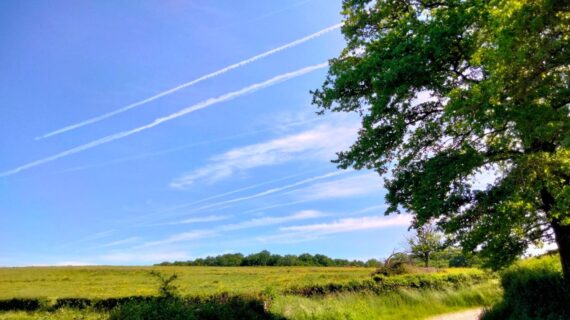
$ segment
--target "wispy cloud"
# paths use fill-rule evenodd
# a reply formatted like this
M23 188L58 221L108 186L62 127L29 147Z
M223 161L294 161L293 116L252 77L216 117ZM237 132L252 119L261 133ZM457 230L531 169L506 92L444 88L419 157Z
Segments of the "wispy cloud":
M146 242L140 247L149 247L153 246L166 245L181 242L186 242L214 236L216 233L210 230L199 230L197 231L193 231L175 234L164 239L160 240Z
M234 69L241 67L284 50L294 47L332 31L340 28L342 24L336 24L312 34L294 41L244 60L203 76L170 89L166 90L147 98L118 109L102 115L77 123L64 127L37 137L34 139L38 140L63 133L69 131L94 123L98 122L129 110L143 105L160 98L171 94L180 90L194 85L205 80L216 77Z
M409 226L411 222L411 215L400 215L391 217L380 215L378 216L368 216L356 218L349 218L339 219L331 222L305 225L291 226L280 228L281 233L275 235L258 237L257 239L262 242L278 242L296 242L312 240L325 236L334 234L351 232L401 226Z
M210 216L198 217L190 218L179 221L177 224L192 224L196 223L213 222L218 221L225 220L229 218L229 216L209 215Z
M314 119L297 120L284 123L278 125L250 131L238 134L191 143L182 145L175 147L164 149L118 158L98 163L83 165L61 170L53 173L53 174L57 174L80 171L93 168L99 168L133 161L151 158L178 152L194 147L204 145L211 145L214 143L238 139L266 132L269 132L277 130L286 130L292 127L303 125L314 122L323 120L325 118L312 118Z
M130 237L125 239L114 241L104 244L99 247L103 248L114 247L119 246L136 243L137 242L141 240L141 238L136 236L134 237Z
M218 227L205 230L195 230L187 232L174 234L164 239L146 242L140 247L147 247L165 245L176 243L192 241L203 238L215 236L225 232L233 231L252 228L283 224L289 222L316 218L326 216L325 213L315 210L303 210L290 215L280 216L275 216L256 218L236 223L222 225Z
M328 63L319 64L307 67L291 72L279 75L268 80L248 86L239 90L228 93L215 98L211 98L190 106L170 115L156 119L150 123L130 130L121 132L98 139L89 143L72 148L58 154L35 161L4 172L0 172L0 177L9 176L34 167L71 155L117 140L121 139L126 137L157 126L163 123L222 102L228 101L236 98L279 83L326 67Z
M317 224L298 226L283 227L280 231L291 231L314 232L322 234L326 234L348 232L361 230L382 228L394 226L409 226L412 217L408 215L399 215L394 217L380 216L372 216L356 218L347 218L328 223Z
M192 184L196 181L205 179L211 182L228 177L235 173L254 168L282 163L301 157L305 160L312 157L332 158L334 153L347 147L354 141L357 131L357 125L336 125L324 124L313 129L264 142L233 149L213 157L208 165L197 169L174 180L170 185L175 188L182 188Z
M238 223L220 226L217 230L222 231L229 231L245 229L250 228L259 227L282 224L284 223L308 219L312 219L326 216L326 214L320 211L314 210L304 210L293 214L284 216L276 216L256 218Z
M191 211L198 211L222 206L235 203L267 196L279 193L288 190L296 188L300 186L312 183L321 180L326 179L348 173L349 171L337 171L313 177L282 186L269 189L250 195L217 202L209 204L194 209Z
M334 198L345 198L371 194L381 192L383 187L382 180L374 173L369 173L337 179L332 181L322 182L290 192L293 195L298 199L310 201Z

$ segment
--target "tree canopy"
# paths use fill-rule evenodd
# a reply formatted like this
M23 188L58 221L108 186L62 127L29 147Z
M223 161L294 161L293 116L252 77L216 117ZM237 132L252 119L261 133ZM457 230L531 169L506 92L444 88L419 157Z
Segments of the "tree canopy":
M418 227L433 219L456 242L468 251L479 251L488 265L497 268L510 264L531 245L554 240L558 245L565 275L570 278L570 68L569 64L570 36L570 1L552 0L343 0L345 48L340 56L330 61L330 69L322 87L313 92L313 101L322 112L358 112L362 117L362 126L357 140L350 149L339 153L336 161L341 168L373 169L384 176L387 190L388 214L406 211L415 215L414 226ZM484 177L489 181L485 187L477 185Z

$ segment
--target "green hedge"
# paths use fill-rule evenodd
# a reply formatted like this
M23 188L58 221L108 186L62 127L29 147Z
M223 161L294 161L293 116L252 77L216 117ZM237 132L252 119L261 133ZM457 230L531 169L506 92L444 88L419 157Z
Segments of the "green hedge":
M280 317L272 314L266 310L264 302L258 298L242 296L234 296L226 294L217 295L205 298L192 298L186 299L173 297L169 298L158 298L147 301L132 301L119 306L111 311L110 320L179 320L206 319L217 320L260 319L258 320L283 319Z
M557 256L547 256L525 261L503 272L501 276L501 283L504 289L503 301L484 314L483 320L507 319L518 320L529 320L548 319L552 320L563 319L570 319L570 285L564 281Z
M54 312L59 309L87 309L111 312L111 319L138 320L151 319L155 320L168 319L281 319L267 312L268 302L260 296L234 295L227 293L222 293L210 296L179 298L175 297L137 296L101 299L73 298L58 298L50 304L47 299L17 298L6 300L0 300L0 311L36 311L41 310Z
M286 291L286 293L310 297L310 296L331 294L345 292L356 292L367 291L379 294L404 288L415 289L441 289L478 284L496 277L493 273L480 272L462 273L440 273L410 274L393 276L375 275L372 280L354 281L343 284L336 283L298 287L293 287Z
M47 299L39 298L11 298L13 299L0 300L0 311L34 311L46 308L48 304Z

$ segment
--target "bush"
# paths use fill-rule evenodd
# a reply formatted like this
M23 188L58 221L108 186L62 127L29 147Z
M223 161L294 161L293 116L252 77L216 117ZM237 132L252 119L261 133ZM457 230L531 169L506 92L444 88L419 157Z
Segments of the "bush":
M11 298L13 299L0 300L0 311L35 311L45 307L48 303L46 299L36 298Z
M84 309L90 307L92 303L92 300L85 298L59 298L51 308L55 310L62 308L79 309Z
M134 301L121 305L112 311L109 318L111 320L142 320L146 319L151 320L170 320L197 319L190 307L178 299L153 299L153 300L141 302L142 301Z
M265 310L263 301L257 299L237 296L233 296L226 294L219 294L219 295L203 298L196 297L187 299L177 298L156 298L151 300L141 301L133 301L120 305L111 312L109 320L154 320L203 319L219 320L226 319L230 320L235 319L277 319L276 317Z
M554 256L544 256L546 257L532 259L522 262L502 272L501 283L504 289L503 301L485 313L483 319L487 320L504 319L523 319L527 320L550 319L570 319L570 309L568 305L570 298L570 287L564 280L562 275L558 257Z

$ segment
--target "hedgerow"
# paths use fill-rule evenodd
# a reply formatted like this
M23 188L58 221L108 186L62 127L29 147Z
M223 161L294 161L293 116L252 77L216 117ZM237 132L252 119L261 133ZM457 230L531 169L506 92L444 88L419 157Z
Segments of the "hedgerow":
M346 292L353 292L368 291L378 294L404 288L413 289L441 289L465 286L477 284L491 279L497 277L494 274L481 271L468 273L438 273L416 274L409 274L393 276L375 275L372 280L357 281L353 281L346 283L336 283L298 287L293 287L287 290L286 293L300 295L310 297L310 296L332 294Z

